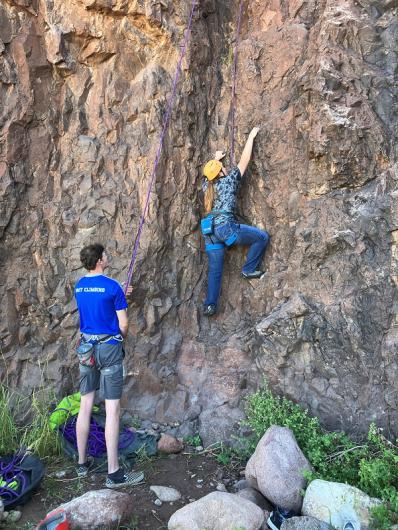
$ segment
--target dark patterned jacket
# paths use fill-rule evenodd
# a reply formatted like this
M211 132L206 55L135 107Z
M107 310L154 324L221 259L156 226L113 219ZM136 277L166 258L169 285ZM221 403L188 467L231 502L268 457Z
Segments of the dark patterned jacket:
M212 211L217 212L224 212L216 216L215 222L216 226L222 224L230 219L234 216L236 210L237 194L242 178L239 168L236 165L226 176L218 177L214 183L215 195ZM204 179L203 186L203 191L207 191L208 183L207 179Z

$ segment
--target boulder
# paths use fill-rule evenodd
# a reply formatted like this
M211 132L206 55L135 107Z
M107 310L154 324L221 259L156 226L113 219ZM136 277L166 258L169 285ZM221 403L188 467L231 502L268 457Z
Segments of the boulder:
M232 530L238 528L243 528L246 530L259 530L264 522L264 515L262 510L258 506L247 500L234 494L219 492L214 492L180 509L173 514L168 523L168 530L213 530Z
M245 488L241 489L235 494L246 499L252 502L258 506L263 510L267 510L268 512L272 511L272 505L259 491L255 489L250 487Z
M318 479L311 482L306 491L303 503L302 512L303 515L310 516L328 523L337 528L342 528L348 520L352 522L356 529L367 530L371 530L370 524L371 516L371 509L381 504L379 499L372 498L357 488L345 484L330 482Z
M118 528L121 522L128 520L133 515L133 504L131 498L128 494L114 491L107 489L90 491L79 497L73 499L69 502L60 506L65 509L71 530L93 530L105 528Z
M288 519L282 523L281 530L333 530L333 528L328 524L312 517L304 516L302 517L294 517Z
M157 445L158 451L169 454L177 453L181 452L184 446L183 442L179 440L170 434L162 433Z
M2 501L0 498L0 523L3 520L4 516L4 506Z
M271 426L260 440L252 457L248 461L245 472L246 479L250 485L259 491L274 504L296 512L300 511L302 503L301 491L305 489L306 481L303 476L303 472L312 470L311 466L301 451L291 430L283 427Z
M161 486L152 485L154 486L150 486L150 490L154 492L158 499L163 502L173 502L179 500L181 497L181 493L177 490L173 488L169 487Z

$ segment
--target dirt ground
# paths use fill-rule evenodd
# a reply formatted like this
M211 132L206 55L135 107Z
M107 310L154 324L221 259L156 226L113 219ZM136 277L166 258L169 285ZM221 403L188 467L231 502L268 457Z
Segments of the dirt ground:
M130 521L120 526L118 530L162 530L167 529L167 524L170 517L174 512L186 504L202 497L211 492L216 490L217 484L224 483L229 491L235 482L241 478L239 467L230 466L226 468L218 463L214 454L208 452L196 453L185 452L177 455L165 455L145 459L138 462L134 469L145 471L145 483L128 489L121 490L129 493L135 507L133 516ZM90 490L104 488L105 474L92 474L83 479L76 478L73 463L63 460L48 465L46 475L39 488L27 505L18 508L22 513L22 518L16 523L0 527L9 530L33 530L38 522L50 511L61 504ZM179 490L183 497L179 501L172 503L164 503L160 506L155 505L156 496L148 489L152 485L170 486ZM58 479L54 473L65 470L66 475Z

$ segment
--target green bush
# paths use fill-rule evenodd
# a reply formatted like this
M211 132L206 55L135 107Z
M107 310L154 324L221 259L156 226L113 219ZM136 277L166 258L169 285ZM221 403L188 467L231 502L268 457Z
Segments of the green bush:
M308 475L308 479L321 478L325 480L346 483L357 487L372 496L380 498L384 501L384 505L374 510L374 530L383 530L398 520L398 447L387 441L373 423L369 426L368 437L358 443L342 432L329 432L324 429L317 418L313 417L302 407L283 397L273 395L269 388L266 386L248 398L246 410L247 418L244 424L250 428L253 434L247 441L241 456L247 458L252 454L259 440L271 425L287 427L292 430L300 447L314 468L314 472Z

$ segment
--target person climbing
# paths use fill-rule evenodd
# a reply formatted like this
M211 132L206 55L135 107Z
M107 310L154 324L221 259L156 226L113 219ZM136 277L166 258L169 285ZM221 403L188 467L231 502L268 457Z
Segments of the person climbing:
M90 463L87 459L87 442L89 433L91 416L96 391L100 388L105 400L106 421L105 428L105 437L107 452L108 473L105 485L109 488L117 488L134 485L142 481L145 476L140 472L125 473L119 466L118 455L120 404L123 385L123 362L124 352L123 343L128 331L127 302L122 289L118 282L104 275L104 271L108 265L108 257L102 244L93 244L83 248L80 253L80 260L88 273L78 281L75 287L75 296L79 312L81 337L80 350L88 351L88 355L82 356L79 362L81 403L76 425L77 446L79 458L76 471L78 476L85 477L90 469Z
M237 222L235 215L238 188L251 159L254 141L260 128L256 127L251 130L244 148L238 165L228 172L221 162L225 155L222 151L217 151L214 158L205 164L203 171L204 179L203 185L204 197L204 204L206 216L201 222L202 233L205 239L206 251L208 258L208 281L207 296L204 303L204 316L212 316L216 314L221 287L225 250L232 245L249 245L246 261L242 269L242 276L246 279L260 279L265 273L258 268L262 260L270 238L268 233L257 228Z

